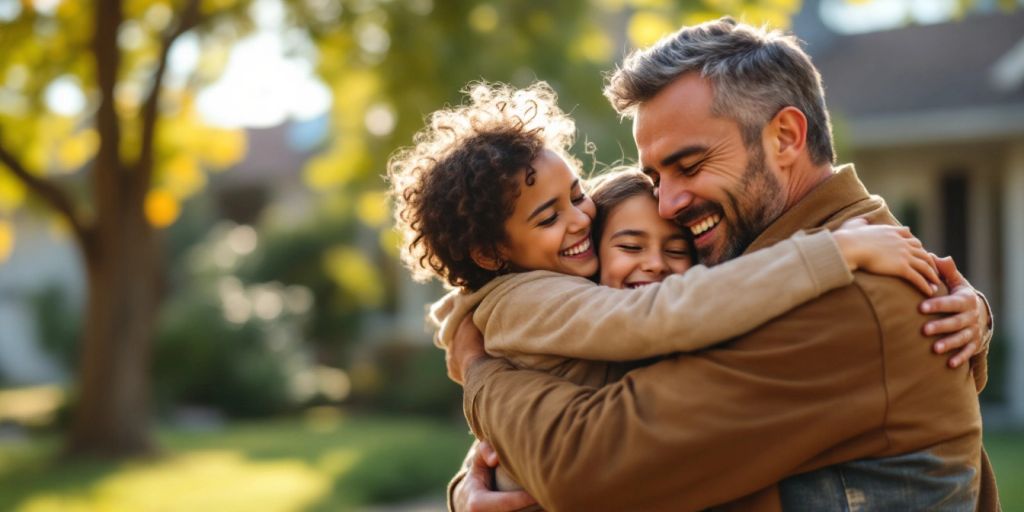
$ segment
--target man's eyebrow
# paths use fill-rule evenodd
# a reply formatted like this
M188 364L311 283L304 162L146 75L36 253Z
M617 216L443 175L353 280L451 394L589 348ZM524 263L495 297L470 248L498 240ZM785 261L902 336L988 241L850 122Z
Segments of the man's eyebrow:
M622 236L633 236L644 237L648 235L645 231L633 229L624 229L616 232L608 239L610 240Z
M552 207L557 200L557 198L552 198L547 201L539 206L527 217L527 221L529 221L546 209Z
M678 149L664 158L660 163L661 166L668 166L679 160L697 153L703 153L708 151L709 147L705 145L691 145Z

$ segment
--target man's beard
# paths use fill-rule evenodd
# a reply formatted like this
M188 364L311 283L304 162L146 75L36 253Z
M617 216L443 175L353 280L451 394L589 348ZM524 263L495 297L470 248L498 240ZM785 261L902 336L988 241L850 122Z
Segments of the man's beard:
M735 219L724 218L723 222L728 230L723 249L716 255L714 245L698 249L700 263L711 266L730 260L742 254L757 237L784 211L785 203L781 185L778 180L767 168L763 150L759 144L753 144L748 150L748 164L741 177L735 191L725 191L726 198L734 213ZM724 209L719 205L713 204L685 214L686 219L697 219L716 211L724 214ZM683 221L683 215L679 215L676 222Z

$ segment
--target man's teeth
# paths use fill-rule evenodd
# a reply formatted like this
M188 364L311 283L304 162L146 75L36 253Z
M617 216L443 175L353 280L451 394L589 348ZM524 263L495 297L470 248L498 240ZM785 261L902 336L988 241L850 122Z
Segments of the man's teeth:
M581 242L560 253L565 256L574 256L583 253L590 249L591 243L588 237Z
M699 236L710 229L715 226L721 221L721 214L714 214L704 218L701 222L689 227L694 237Z

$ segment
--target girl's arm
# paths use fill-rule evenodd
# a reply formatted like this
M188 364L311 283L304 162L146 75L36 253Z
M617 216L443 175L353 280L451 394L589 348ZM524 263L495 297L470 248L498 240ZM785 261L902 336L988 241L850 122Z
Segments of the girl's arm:
M773 246L713 267L695 266L684 274L670 276L663 282L631 290L597 286L584 279L547 272L532 272L493 289L474 313L474 322L483 332L489 354L509 358L534 368L547 356L614 361L635 360L675 352L697 350L744 333L825 292L852 283L852 269L904 277L930 295L929 279L937 281L928 255L905 228L852 223L835 232L821 231L811 235L799 234Z

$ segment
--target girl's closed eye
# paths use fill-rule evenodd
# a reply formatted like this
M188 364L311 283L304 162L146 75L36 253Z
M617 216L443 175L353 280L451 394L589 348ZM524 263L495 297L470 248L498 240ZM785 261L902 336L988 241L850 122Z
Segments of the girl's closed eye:
M558 213L554 213L549 217L542 219L539 223L538 221L538 226L545 227L551 226L557 221L558 217Z

